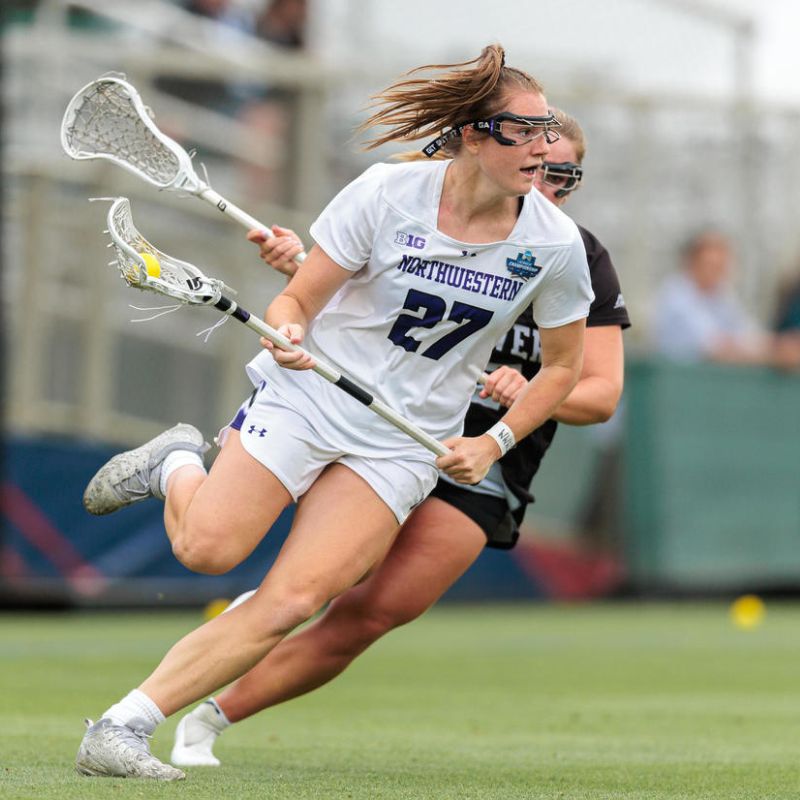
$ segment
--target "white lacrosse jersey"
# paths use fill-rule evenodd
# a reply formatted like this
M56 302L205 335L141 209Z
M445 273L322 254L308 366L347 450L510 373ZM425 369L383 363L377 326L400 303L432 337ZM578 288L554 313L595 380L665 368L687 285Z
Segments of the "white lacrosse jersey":
M333 261L354 273L310 325L302 345L440 441L459 434L477 380L490 359L494 345L528 305L539 328L559 327L587 316L593 296L583 243L576 224L534 189L524 197L516 225L506 240L484 244L461 243L437 230L439 204L448 161L373 165L332 200L309 230L317 243ZM265 350L247 365L254 384L267 379L275 391L304 412L319 432L351 453L374 456L376 445L389 452L421 450L427 461L434 457L401 431L313 372L282 369Z

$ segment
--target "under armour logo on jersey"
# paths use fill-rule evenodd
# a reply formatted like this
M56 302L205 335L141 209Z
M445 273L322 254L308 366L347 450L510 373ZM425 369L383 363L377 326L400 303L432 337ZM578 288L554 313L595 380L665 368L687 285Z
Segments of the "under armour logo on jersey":
M470 257L474 257L478 254L475 252L470 252L466 250L461 250L461 253L463 257L470 256Z
M256 429L256 425L251 425L247 431L248 434L255 434L257 433L260 438L263 438L267 432L267 429L265 428Z
M513 274L525 279L538 275L542 268L535 264L536 260L531 251L527 250L524 253L520 251L515 259L510 258L506 259L506 265L508 270Z
M622 293L619 293L613 307L614 309L625 308L625 302Z

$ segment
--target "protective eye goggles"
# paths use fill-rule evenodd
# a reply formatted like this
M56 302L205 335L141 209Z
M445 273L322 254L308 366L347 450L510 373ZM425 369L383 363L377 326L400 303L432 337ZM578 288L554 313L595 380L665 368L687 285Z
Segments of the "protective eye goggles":
M485 120L476 120L458 125L441 135L424 147L422 151L426 156L431 157L453 139L461 136L464 128L471 126L476 130L486 132L500 144L504 146L519 146L532 143L543 136L549 145L558 140L561 136L553 128L561 125L552 112L545 116L524 116L503 112Z
M555 195L560 198L579 188L583 174L583 168L578 164L571 162L563 162L557 163L545 161L539 168L542 183L557 189Z

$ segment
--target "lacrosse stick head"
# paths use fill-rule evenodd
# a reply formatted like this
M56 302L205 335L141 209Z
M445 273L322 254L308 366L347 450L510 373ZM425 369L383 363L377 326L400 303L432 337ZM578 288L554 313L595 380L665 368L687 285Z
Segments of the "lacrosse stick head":
M91 82L78 91L68 104L61 124L61 141L64 151L74 159L107 159L161 189L177 189L193 193L201 191L206 185L195 173L188 153L175 141L161 132L153 121L152 113L144 104L137 90L120 73L109 73Z
M107 228L117 257L115 263L122 277L129 286L167 296L188 305L215 305L224 294L235 294L221 280L205 276L197 267L168 255L147 241L134 225L129 199L120 196L113 201L107 216ZM147 254L156 259L160 268L158 276L152 274L152 258L148 259L151 263L151 270L142 254Z

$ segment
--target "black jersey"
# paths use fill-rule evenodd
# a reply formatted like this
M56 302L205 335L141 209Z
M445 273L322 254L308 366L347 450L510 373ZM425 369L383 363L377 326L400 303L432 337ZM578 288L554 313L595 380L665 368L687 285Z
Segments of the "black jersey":
M585 246L592 287L595 295L587 320L587 327L618 325L624 329L631 326L621 291L617 274L607 251L594 235L578 225ZM523 505L533 501L529 488L544 455L553 440L558 423L551 419L522 440L500 460L503 477L506 484ZM529 381L541 368L539 335L530 307L516 321L514 325L496 345L487 372L501 365L518 365L524 377ZM466 415L464 436L478 436L484 433L505 414L507 409L488 399L472 401Z

